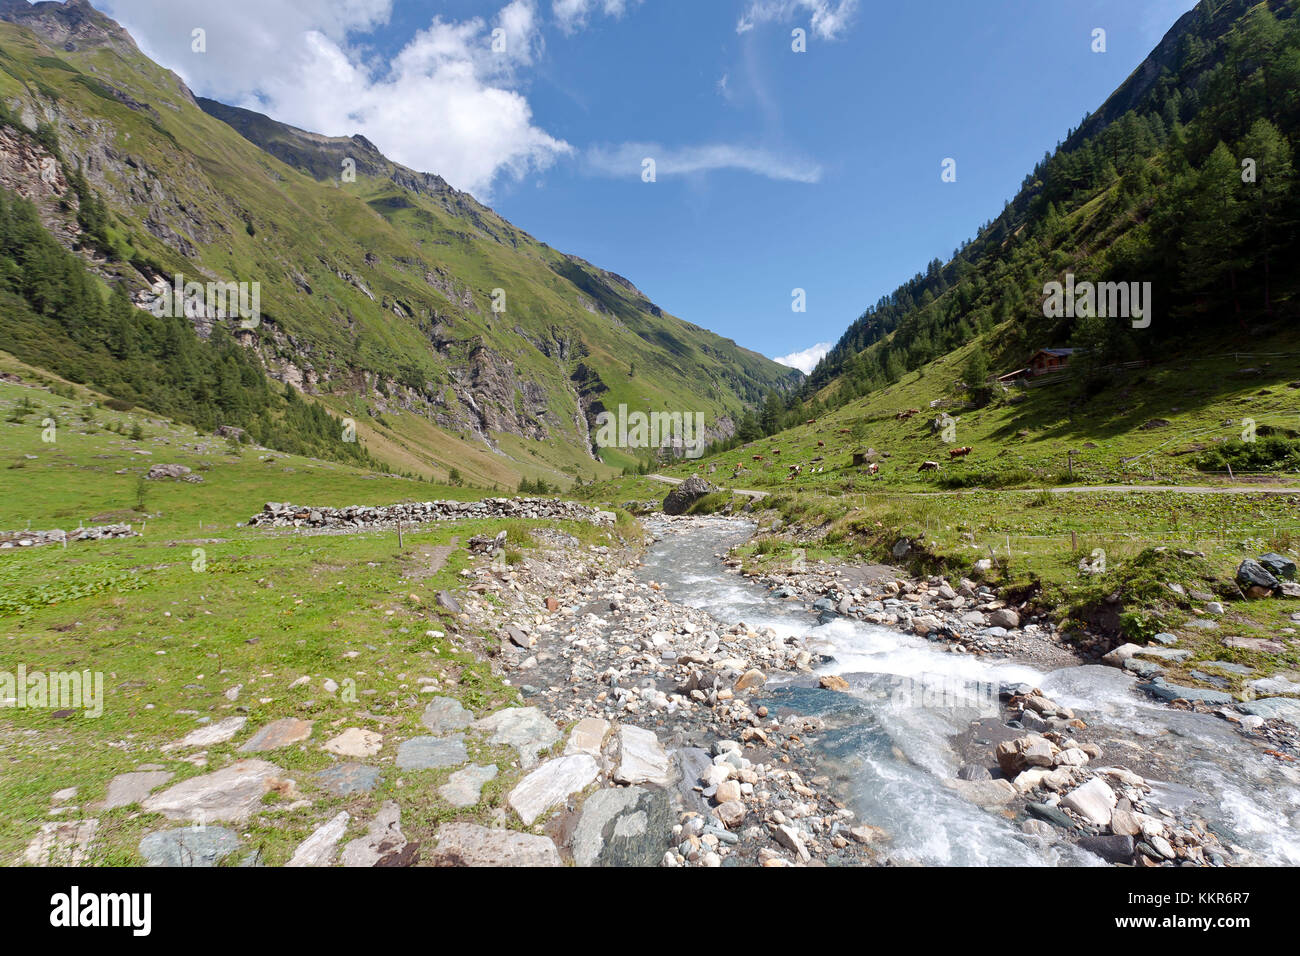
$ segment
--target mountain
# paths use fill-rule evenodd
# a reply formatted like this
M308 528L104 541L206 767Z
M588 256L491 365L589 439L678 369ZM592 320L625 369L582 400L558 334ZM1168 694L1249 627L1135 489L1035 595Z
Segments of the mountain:
M287 384L338 417L352 419L366 450L395 469L442 479L452 472L487 485L602 475L637 461L620 449L594 450L592 423L604 409L703 412L709 438L726 438L743 412L771 391L797 387L799 374L660 309L626 279L545 245L439 177L394 164L362 137L333 138L299 130L253 112L195 98L178 77L144 57L126 32L83 0L29 5L21 0L0 3L0 99L10 120L0 131L0 188L34 202L42 225L108 286L124 284L138 305L154 308L160 288L185 280L258 284L257 324L224 317L211 303L186 310L201 341L230 334L274 381ZM59 350L46 345L40 360L59 365Z
M1300 143L1300 21L1295 0L1204 0L1180 19L1125 83L1027 175L1018 194L946 262L937 259L859 316L784 408L764 415L766 434L878 392L941 361L945 377L933 385L936 399L982 404L1004 393L988 376L1021 368L1038 348L1074 347L1072 404L1126 381L1125 365L1187 360L1208 354L1267 351L1263 344L1280 335L1282 348L1297 328L1295 256L1300 250L1300 183L1293 161ZM1050 283L1124 283L1127 290L1150 289L1154 304L1145 323L1056 311L1044 300ZM970 352L979 356L955 371L950 357Z

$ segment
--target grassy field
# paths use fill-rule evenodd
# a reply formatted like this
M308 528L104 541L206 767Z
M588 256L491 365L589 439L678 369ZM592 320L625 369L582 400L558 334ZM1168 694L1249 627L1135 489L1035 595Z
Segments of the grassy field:
M284 810L294 797L269 795L266 811L238 831L266 864L283 864L302 839L341 808L354 813L347 839L358 836L383 800L397 799L409 839L426 839L440 820L486 818L518 776L510 755L468 738L471 758L503 769L473 813L452 810L435 792L449 771L396 771L393 740L422 733L420 678L436 680L439 693L456 698L478 715L517 701L517 694L466 646L480 636L461 633L433 599L440 588L455 588L469 553L456 543L513 526L511 522L486 520L438 524L407 531L401 552L393 532L312 536L239 527L268 500L330 505L481 496L473 491L379 476L342 466L245 448L235 455L225 441L136 412L114 413L81 388L68 398L36 387L0 382L0 530L75 528L79 523L130 522L141 537L0 551L0 671L102 671L106 698L102 717L60 716L50 709L3 709L0 718L0 862L14 861L43 822L58 819L50 795L75 786L71 815L100 820L92 864L138 864L137 845L145 832L177 826L135 806L99 813L92 810L114 775L154 763L177 774L172 783L231 762L244 738L271 720L291 716L316 721L313 736L302 744L264 754L315 801L310 809ZM320 745L351 725L383 733L382 781L374 793L342 799L312 788L311 774L336 762ZM206 768L162 748L201 724L237 714L248 716L248 726L232 743L206 748ZM174 462L190 466L203 482L138 480L151 464ZM563 528L593 543L613 533L582 523L533 522ZM43 420L56 419L55 442L42 442ZM2 421L30 402L38 408L18 421ZM527 528L513 527L513 546L527 546ZM325 691L326 678L355 693Z

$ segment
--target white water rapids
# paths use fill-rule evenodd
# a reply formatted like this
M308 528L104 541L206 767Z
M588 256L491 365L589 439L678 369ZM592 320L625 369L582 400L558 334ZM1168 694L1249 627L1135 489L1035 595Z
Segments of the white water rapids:
M852 687L849 696L813 688L780 688L771 674L768 692L778 706L823 717L828 727L818 742L818 761L843 787L860 821L882 827L890 834L889 855L897 861L936 865L1100 865L1102 860L1061 841L1046 846L1001 812L980 809L942 784L956 774L960 760L951 742L977 719L998 717L997 692L1002 683L1029 682L1085 719L1104 749L1100 765L1129 765L1126 756L1161 776L1149 778L1157 805L1172 809L1187 805L1261 863L1300 865L1300 770L1263 755L1219 717L1175 710L1141 695L1128 673L1102 666L1071 667L1044 674L1017 662L948 652L946 646L895 630L836 616L823 626L803 603L778 599L764 588L726 571L716 556L750 536L754 527L733 520L709 519L683 531L669 523L650 524L661 537L648 552L641 578L658 582L672 601L704 610L727 626L738 622L803 638L809 649L828 657L817 672L844 675ZM993 766L991 742L983 764Z

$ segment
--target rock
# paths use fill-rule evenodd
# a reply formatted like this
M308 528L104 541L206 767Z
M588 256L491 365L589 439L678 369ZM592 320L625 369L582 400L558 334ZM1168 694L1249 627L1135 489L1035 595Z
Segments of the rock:
M1125 662L1134 657L1143 647L1133 643L1125 643L1113 649L1102 657L1102 661L1110 666L1123 667Z
M172 749L207 747L227 742L237 735L247 722L247 718L243 716L233 716L212 724L198 728L178 740L163 747L164 751Z
M739 781L734 779L726 779L717 785L714 798L715 802L720 804L726 802L741 801L742 793Z
M1089 762L1089 757L1087 753L1079 748L1070 748L1060 752L1054 756L1054 766L1060 767L1064 766L1077 767L1082 766Z
M507 625L504 629L504 633L507 639L515 646L522 649L529 649L535 645L535 638L531 637L518 627L513 625Z
M1117 800L1114 791L1100 778L1094 777L1062 798L1061 807L1072 810L1087 820L1099 826L1109 825Z
M728 829L734 829L742 825L746 817L747 812L744 803L738 799L721 802L714 809L714 813Z
M990 626L1010 629L1019 627L1020 620L1018 614L1013 610L1006 608L1002 608L992 612L989 616L989 622Z
M419 736L399 743L396 762L400 769L419 770L457 766L469 760L462 733L448 737Z
M765 683L766 678L762 671L755 669L751 669L744 674L735 684L734 689L737 693L745 691L756 690L762 688Z
M433 866L514 867L557 867L562 865L558 851L550 838L503 829L493 829L469 823L447 823L439 827L435 837L437 845L430 861Z
M1269 719L1280 719L1288 721L1295 726L1300 727L1300 700L1274 697L1242 702L1237 705L1240 710L1248 714Z
M633 786L624 788L610 788L599 790L585 801L571 843L574 861L579 866L655 866L672 836L672 811L667 791Z
M627 784L650 783L665 787L671 786L674 779L672 762L653 732L625 724L619 727L619 762L614 778L618 783Z
M308 739L312 732L313 722L296 718L282 718L264 726L239 748L239 752L264 752L282 748Z
M1085 851L1095 854L1108 862L1118 864L1132 861L1135 850L1133 835L1124 835L1091 835L1082 837L1079 841L1078 846Z
M1178 637L1172 633L1164 632L1153 635L1149 640L1165 646L1171 646L1178 643Z
M1287 646L1278 640L1232 636L1223 637L1224 646L1270 654L1286 654Z
M458 600L446 590L442 590L437 593L436 600L437 606L455 615L462 613L462 608Z
M1290 558L1280 554L1270 552L1259 557L1258 563L1277 579L1295 580L1297 571L1296 562Z
M564 754L573 754L584 753L596 758L600 756L605 738L611 726L609 721L601 718L590 717L580 720L574 727L564 750Z
M516 785L507 798L509 803L526 825L530 825L544 813L567 799L569 795L584 789L594 781L599 773L599 766L594 758L585 754L575 754L555 758L540 765Z
M1032 736L999 743L995 750L995 757L1005 777L1013 778L1028 767L1051 767L1053 763L1053 751L1051 743L1043 737Z
M1280 590L1280 581L1265 567L1260 563L1252 559L1244 559L1238 568L1235 577L1237 583L1248 597L1266 597Z
M177 464L155 464L150 467L146 475L146 480L159 480L169 478L179 478L191 474L191 468Z
M242 823L261 805L263 796L283 773L279 767L259 759L244 759L215 772L187 779L142 802L142 809L151 813L161 813L170 819L186 819L202 824L218 821Z
M961 780L972 781L990 780L992 777L991 773L986 767L973 765L963 765L958 771L957 778Z
M446 784L438 788L439 794L451 805L460 808L475 806L480 802L482 786L497 776L498 768L494 765L481 766L473 765L450 774Z
M1018 796L1017 788L1005 779L974 780L944 779L942 784L979 807L992 807L1006 805Z
M145 859L146 865L156 867L214 867L223 859L238 849L240 844L238 835L230 829L206 826L201 828L195 827L185 827L151 833L145 836L139 844L139 852Z
M1067 829L1077 829L1077 824L1058 807L1042 803L1031 802L1026 805L1026 809L1029 814L1060 828Z
M720 490L718 487L706 481L698 476L692 475L680 484L674 487L663 500L662 509L666 515L681 515L693 504L699 499Z
M837 675L831 675L822 675L819 681L819 685L823 688L839 692L849 692L850 686L845 679Z
M288 867L326 867L333 863L337 845L344 835L351 817L347 812L341 812L317 829L298 846L293 856L287 864Z
M42 823L37 834L24 850L21 861L30 865L64 867L85 866L89 861L90 852L98 826L98 819L84 819Z
M1141 828L1135 814L1131 810L1115 809L1112 813L1110 825L1113 834L1123 836L1138 836L1141 832Z
M1203 701L1207 703L1232 704L1235 698L1229 693L1202 688L1188 687L1166 683L1162 678L1156 678L1153 682L1141 685L1142 689L1152 696L1165 701L1172 701L1178 699L1185 699L1189 701Z
M412 844L407 841L400 827L400 809L395 801L387 801L382 806L369 827L366 835L349 842L342 851L341 864L346 867L383 867L412 865L418 858L418 844Z
M380 773L379 768L349 762L341 763L315 774L315 779L320 787L334 796L345 797L353 794L370 792L377 785Z
M1022 832L1050 844L1056 841L1058 835L1055 827L1043 820L1037 819L1027 819L1020 824Z
M376 732L357 728L349 728L323 745L323 749L336 755L352 757L363 757L377 755L382 749L382 735Z
M559 728L536 707L522 708L507 708L474 722L471 728L490 734L489 743L513 746L520 753L522 766L528 769L537 763L539 752L554 745L562 736Z
M782 824L775 827L773 831L773 836L776 842L795 853L801 862L808 862L811 857L798 831L788 825Z
M166 783L174 777L174 773L163 771L123 773L113 778L109 785L106 798L94 807L98 811L102 811L123 807L142 802L156 788Z
M420 720L432 735L443 736L452 732L462 730L472 723L473 715L461 705L460 701L447 697L435 697L430 700Z

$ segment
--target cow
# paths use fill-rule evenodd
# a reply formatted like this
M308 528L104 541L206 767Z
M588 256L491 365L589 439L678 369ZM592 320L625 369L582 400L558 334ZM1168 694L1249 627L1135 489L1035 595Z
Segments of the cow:
M820 439L817 443L817 447L825 447L825 441L821 440Z
M752 460L760 462L764 460L762 455L755 455L753 457L752 455Z
M868 473L872 475L876 475L879 471L879 467L878 463L869 463L868 469Z
M918 414L920 410L915 408L911 408L904 411L899 411L895 417L899 420L906 420Z
M973 449L969 445L964 447L954 448L949 451L950 458L966 457Z
M931 471L939 470L939 463L934 461L924 461L918 469L919 472Z

